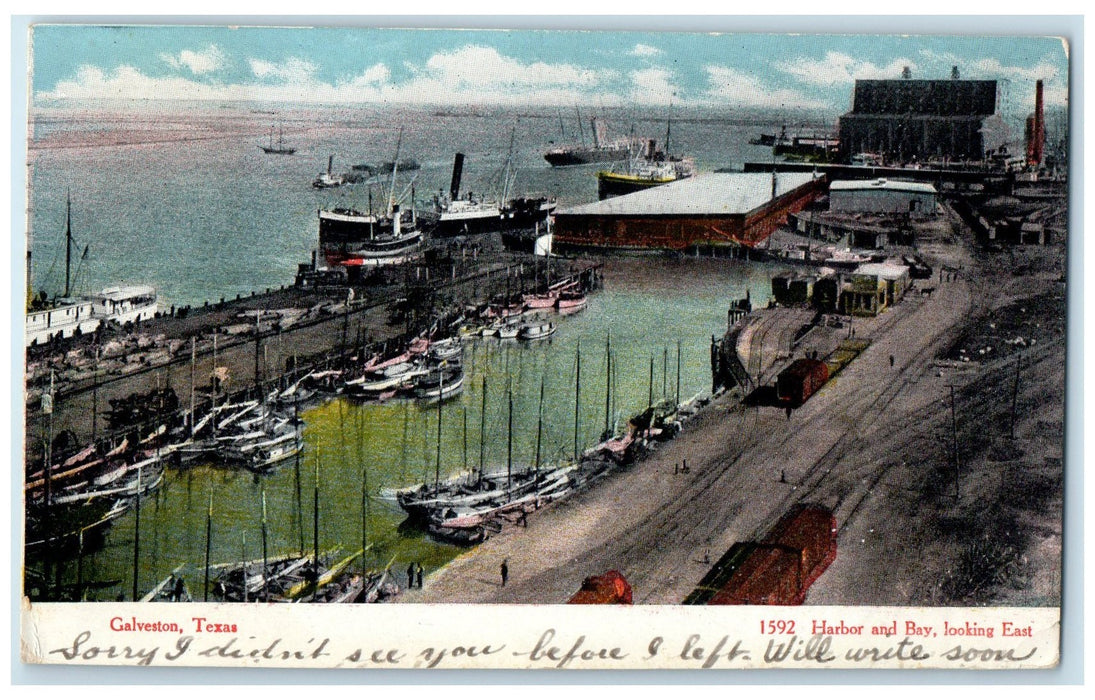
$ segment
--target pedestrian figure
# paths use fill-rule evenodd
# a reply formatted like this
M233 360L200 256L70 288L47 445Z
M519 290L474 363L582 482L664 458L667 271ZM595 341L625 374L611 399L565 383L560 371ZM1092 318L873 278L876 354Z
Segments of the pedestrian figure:
M895 359L893 355L889 355L889 361L890 367L894 367Z
M780 481L782 483L786 483L785 472L785 470L781 470L781 474Z
M417 587L422 590L423 584L423 577L424 571L422 566L419 562L417 565Z
M790 420L792 413L792 408L789 406L785 409L787 420Z
M709 550L705 550L703 557L703 563L706 564L710 564Z
M503 560L500 569L501 579L503 588L506 584L508 579L508 574L509 572L508 567L507 560Z
M176 579L172 595L172 600L179 602L183 600L185 593L185 584L183 578L181 577Z
M407 571L407 578L408 582L407 586L409 590L410 589L415 587L415 563L411 562L408 566Z

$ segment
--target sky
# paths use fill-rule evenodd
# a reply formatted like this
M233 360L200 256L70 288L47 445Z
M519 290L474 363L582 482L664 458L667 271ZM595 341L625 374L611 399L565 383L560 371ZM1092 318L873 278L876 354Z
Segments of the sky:
M446 105L489 104L505 106L567 104L755 108L805 108L840 113L849 110L854 79L899 77L907 65L915 78L949 78L955 64L963 77L1004 80L1005 110L1023 114L1033 108L1034 80L1045 80L1047 106L1067 104L1068 51L1060 39L1049 37L848 35L520 30L431 30L199 26L92 26L43 24L32 27L31 104L43 107L58 99L267 101L320 104L392 103Z

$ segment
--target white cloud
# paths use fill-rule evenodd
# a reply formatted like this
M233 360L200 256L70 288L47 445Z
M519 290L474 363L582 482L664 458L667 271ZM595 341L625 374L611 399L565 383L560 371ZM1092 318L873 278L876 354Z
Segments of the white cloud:
M639 43L634 46L629 53L628 55L645 57L654 56L663 53L661 49L648 45Z
M150 78L131 66L123 65L108 73L97 67L84 65L80 67L75 78L67 81L60 81L53 91L39 95L47 99L116 99L131 100L154 99L184 99L191 100L218 99L223 97L223 88L200 84L183 77ZM237 93L234 97L243 97Z
M830 51L820 60L801 58L778 62L774 65L778 70L793 76L801 81L812 85L825 86L837 84L849 84L858 79L900 79L904 67L908 66L916 77L917 65L911 59L903 58L895 59L885 66L878 66L871 62L858 60L846 54Z
M202 51L181 50L178 55L166 54L161 54L160 58L174 68L178 69L185 68L195 75L199 75L215 71L224 65L225 59L224 53L215 45L211 45Z
M812 109L824 108L830 106L818 100L806 96L796 91L784 88L774 89L762 84L757 77L727 66L707 65L705 69L708 75L709 88L706 94L709 101L735 107L793 108Z
M548 86L578 86L589 87L599 83L598 74L594 71L567 64L551 64L540 62L525 64L515 59L503 56L495 48L480 46L467 46L452 52L435 54L426 62L426 72L432 79L455 88L497 89L509 87Z
M259 79L274 83L278 82L293 85L311 84L314 80L314 76L318 68L315 64L307 60L295 57L291 57L280 63L251 58L248 62L252 72Z
M680 101L675 99L678 90L670 81L672 75L668 70L661 68L651 68L634 71L628 75L632 84L629 98L632 103L646 104L667 105Z

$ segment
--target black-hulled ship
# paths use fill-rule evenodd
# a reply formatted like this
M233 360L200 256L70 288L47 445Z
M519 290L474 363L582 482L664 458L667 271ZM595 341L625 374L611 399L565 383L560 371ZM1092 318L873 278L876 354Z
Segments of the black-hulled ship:
M581 145L564 146L548 150L543 156L552 167L568 166L604 162L626 161L631 157L636 148L641 147L642 139L627 137L609 141L605 126L599 119L594 117L591 121L593 140L593 146Z
M556 207L556 199L547 197L508 197L517 173L512 165L512 136L510 153L503 168L501 197L494 201L481 197L477 198L471 193L460 197L460 188L464 156L461 152L455 155L449 198L438 197L436 204L438 219L433 234L437 236L469 235L532 228L545 223Z
M329 267L372 267L405 262L418 255L422 242L422 233L418 228L415 213L400 211L399 205L394 205L390 214L380 216L350 208L336 208L319 211L319 254Z
M296 148L285 145L280 126L278 129L278 137L276 143L274 139L273 127L271 127L270 137L268 145L259 147L267 154L290 155L296 153Z

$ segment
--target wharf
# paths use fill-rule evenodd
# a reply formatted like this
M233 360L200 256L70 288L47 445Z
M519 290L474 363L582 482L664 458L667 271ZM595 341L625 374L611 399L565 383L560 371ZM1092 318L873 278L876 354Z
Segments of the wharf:
M1015 181L1014 174L986 170L916 167L870 166L800 162L746 162L743 166L744 173L770 173L774 172L824 174L831 180L838 179L859 180L881 178L890 178L934 183L977 184L993 181L1002 183Z
M58 373L53 414L53 435L72 430L80 444L105 436L105 422L98 417L114 400L162 387L174 387L182 406L188 407L192 382L201 399L213 373L213 335L217 335L216 366L227 369L230 393L254 388L258 384L271 389L291 368L317 363L337 363L365 345L375 347L417 333L446 311L457 314L467 305L482 304L493 296L559 279L591 266L579 261L561 259L536 263L506 255L492 255L467 266L461 274L435 275L434 282L380 287L309 290L288 287L191 309L184 317L168 315L143 324L130 335L157 339L162 351L128 350L131 361L117 375L87 371L96 361L88 338L60 359L40 352L28 357L28 372L36 370L37 383L28 382L25 449L31 461L49 427L37 398L48 388L49 372L32 363L69 368ZM256 338L254 314L276 309L304 311L285 328L264 321ZM396 323L392 315L394 301L421 295L420 305ZM71 368L73 355L80 356L85 370L78 374ZM193 369L191 363L191 338L195 347ZM347 301L350 289L360 298Z

